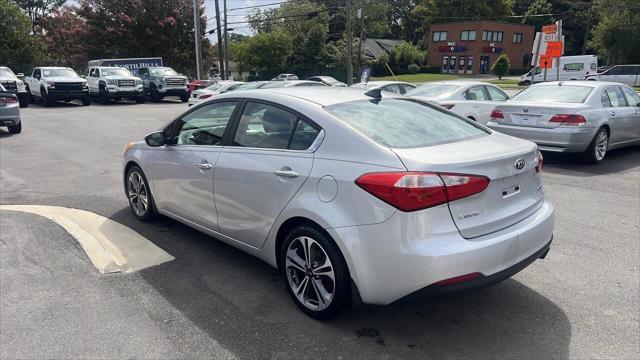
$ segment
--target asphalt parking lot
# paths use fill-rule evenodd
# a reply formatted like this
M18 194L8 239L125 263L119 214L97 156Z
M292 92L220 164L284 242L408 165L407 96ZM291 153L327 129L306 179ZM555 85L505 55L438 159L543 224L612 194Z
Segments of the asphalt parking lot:
M38 216L14 212L0 211L0 358L411 358L557 358L638 358L640 353L640 147L611 151L603 165L582 165L575 157L545 154L544 186L557 211L555 236L550 254L507 281L488 289L453 299L420 305L358 308L326 323L309 319L294 306L275 270L246 254L167 218L140 224L129 211L122 187L121 162L124 143L141 139L187 108L184 103L165 101L160 104L115 104L111 106L62 104L49 109L34 105L22 111L23 133L14 136L0 129L0 204L30 204L63 206L88 210L127 225L175 257L173 261L132 274L99 275L75 239L56 224Z

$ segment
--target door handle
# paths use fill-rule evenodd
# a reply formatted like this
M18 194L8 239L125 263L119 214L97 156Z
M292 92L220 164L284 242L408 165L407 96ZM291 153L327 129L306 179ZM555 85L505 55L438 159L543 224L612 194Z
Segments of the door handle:
M290 170L275 170L274 173L276 176L281 177L290 178L294 178L298 177L298 173L294 171Z
M610 111L610 115L613 116L617 115L616 114L614 111Z
M205 171L210 170L213 166L211 164L207 163L201 163L197 165L197 168L203 171Z

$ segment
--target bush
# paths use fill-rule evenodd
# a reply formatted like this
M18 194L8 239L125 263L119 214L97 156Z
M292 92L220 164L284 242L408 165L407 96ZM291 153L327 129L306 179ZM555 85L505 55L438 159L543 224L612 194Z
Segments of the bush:
M407 42L403 42L391 50L389 57L389 62L391 66L394 71L403 71L408 68L409 65L414 64L421 64L423 60L425 53L419 49L415 46Z
M508 73L510 65L510 61L507 55L501 55L497 59L492 66L491 71L500 79Z
M419 73L421 68L419 65L415 64L410 64L407 69L408 71L408 73L413 74Z

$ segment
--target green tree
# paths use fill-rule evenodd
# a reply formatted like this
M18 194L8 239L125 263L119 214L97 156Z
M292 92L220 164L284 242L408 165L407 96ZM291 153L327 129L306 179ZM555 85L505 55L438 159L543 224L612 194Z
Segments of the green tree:
M551 23L550 17L532 16L533 15L537 15L548 14L553 12L553 8L551 4L546 0L533 0L530 4L526 10L524 14L525 15L524 22L527 24L534 25L539 32L543 26Z
M242 42L234 43L232 51L236 60L243 70L254 68L267 76L276 74L286 69L286 64L291 52L293 44L291 36L285 32L279 31L261 32Z
M403 42L391 50L389 57L389 61L394 72L399 74L404 73L408 71L408 66L412 64L421 64L426 54L415 46L407 42Z
M66 3L66 0L13 0L27 15L31 19L31 23L32 31L35 34L37 31L40 24L43 19Z
M600 19L599 23L595 26L593 33L593 38L590 44L605 61L605 63L610 64L640 63L640 8L636 0L625 0L621 1L603 0L596 0L595 5Z
M501 80L503 76L507 75L510 65L510 61L507 55L502 55L497 58L497 59L492 66L491 71Z
M0 24L2 24L0 34L0 64L7 66L16 72L27 72L32 69L35 63L40 61L43 54L44 45L39 39L30 34L32 30L31 23L29 19L16 4L8 0L0 0Z

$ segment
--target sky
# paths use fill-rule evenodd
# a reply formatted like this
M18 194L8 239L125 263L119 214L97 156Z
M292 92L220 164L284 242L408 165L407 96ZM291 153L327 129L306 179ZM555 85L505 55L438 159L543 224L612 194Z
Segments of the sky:
M252 9L246 9L230 10L236 8L269 4L276 3L283 0L227 0L228 18L229 23L241 21L246 21L246 16ZM205 12L209 20L208 22L207 31L216 28L215 15L215 9L214 0L204 0L205 8ZM252 33L247 24L235 24L228 27L234 28L234 32L245 35L251 35ZM218 0L222 19L224 0ZM218 41L214 38L218 35L214 34L208 36L213 43ZM271 7L275 7L278 5L272 5L270 6L260 7L260 9L265 9Z

